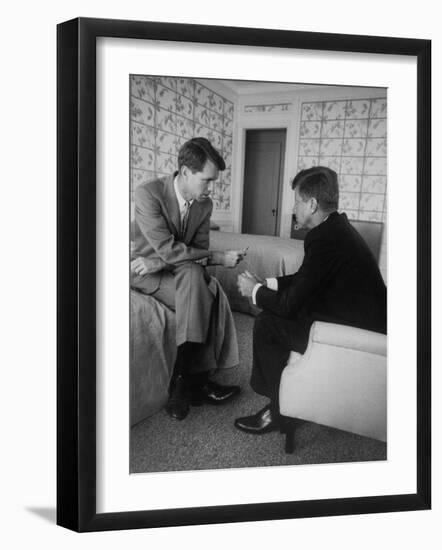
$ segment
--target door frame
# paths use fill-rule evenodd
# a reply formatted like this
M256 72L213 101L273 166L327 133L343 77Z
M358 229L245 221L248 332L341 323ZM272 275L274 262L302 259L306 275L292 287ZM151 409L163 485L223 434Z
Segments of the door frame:
M277 198L276 229L276 236L280 236L280 230L282 215L282 199L284 183L284 176L287 148L287 127L276 127L274 128L248 128L244 130L244 158L242 194L244 195L246 158L247 140L247 132L254 131L276 131L285 132L284 139L284 149L282 152L282 159L283 167L283 171L278 180ZM241 222L240 227L242 228L243 209L241 209Z
M238 120L237 133L237 139L235 148L236 168L232 177L232 181L237 181L241 184L232 187L233 201L233 232L241 232L243 207L245 166L246 142L246 130L263 130L280 129L286 131L286 142L284 154L284 167L281 185L280 208L277 230L277 236L290 236L292 202L292 191L289 184L297 160L294 155L290 155L289 151L296 151L294 140L296 137L293 130L293 113L286 113L282 115L261 114L258 116L242 117Z

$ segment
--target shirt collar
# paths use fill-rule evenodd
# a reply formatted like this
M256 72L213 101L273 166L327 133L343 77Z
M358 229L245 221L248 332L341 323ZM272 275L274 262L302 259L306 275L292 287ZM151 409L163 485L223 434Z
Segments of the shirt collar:
M329 219L330 217L334 217L335 215L339 215L338 212L339 211L335 211L331 212L323 219L321 223L323 223Z
M174 179L174 188L175 192L178 202L180 211L182 211L184 208L186 201L181 194L178 188L178 175L176 175ZM193 199L189 201L189 205L192 205L193 201Z

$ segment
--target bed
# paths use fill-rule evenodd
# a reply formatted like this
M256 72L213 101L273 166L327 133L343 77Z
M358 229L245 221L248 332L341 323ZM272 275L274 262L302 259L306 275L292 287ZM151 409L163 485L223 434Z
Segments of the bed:
M175 329L175 313L154 298L131 289L130 294L130 423L133 425L150 416L162 408L167 401L169 381L171 377L176 356Z

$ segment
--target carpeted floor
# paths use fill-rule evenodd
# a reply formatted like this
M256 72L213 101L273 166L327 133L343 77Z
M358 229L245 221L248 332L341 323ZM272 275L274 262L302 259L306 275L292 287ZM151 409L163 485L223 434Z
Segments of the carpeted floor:
M257 436L242 433L233 426L234 418L254 413L266 403L266 399L255 394L249 386L252 358L252 337L253 317L239 313L234 313L238 336L241 362L239 368L224 372L216 379L222 383L239 383L243 391L234 401L221 407L210 406L192 407L188 417L182 422L171 420L163 410L133 427L131 432L130 473L170 471L183 471L287 465L386 460L386 444L374 440L307 422L301 424L296 433L296 451L291 455L284 452L284 437L278 432Z

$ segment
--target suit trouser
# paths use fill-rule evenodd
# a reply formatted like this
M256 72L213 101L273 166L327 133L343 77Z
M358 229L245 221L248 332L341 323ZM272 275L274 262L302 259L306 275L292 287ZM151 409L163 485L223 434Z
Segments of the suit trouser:
M258 315L255 321L253 332L253 365L250 385L256 393L270 398L273 412L279 414L279 389L281 374L287 363L291 351L304 353L307 347L312 320L301 319L291 320L282 318L264 311Z
M193 262L188 262L176 268L173 272L163 271L158 289L154 292L149 294L176 312L176 341L177 347L186 342L205 343L207 339L214 298L208 287L210 278L202 266ZM142 282L135 286L143 291Z

